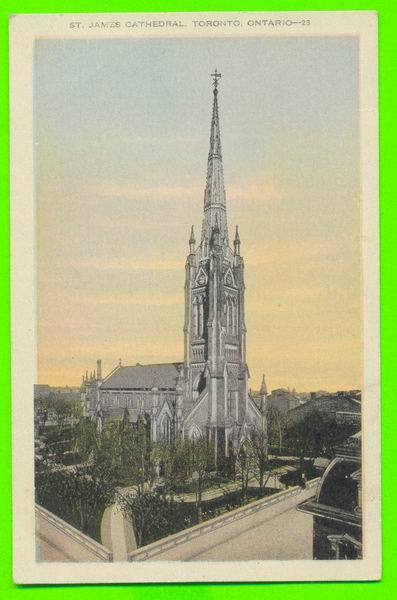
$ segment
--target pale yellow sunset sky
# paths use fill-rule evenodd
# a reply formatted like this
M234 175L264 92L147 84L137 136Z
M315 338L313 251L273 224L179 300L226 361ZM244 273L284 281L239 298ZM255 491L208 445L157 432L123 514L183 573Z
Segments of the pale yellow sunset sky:
M54 385L79 385L82 373L96 368L95 359L102 358L105 375L122 358L123 364L178 361L183 359L184 266L191 224L200 233L212 103L211 73L216 66L222 73L219 96L223 156L229 228L238 224L246 270L247 357L251 375L251 387L256 388L264 371L271 389L290 386L300 391L361 388L361 287L358 100L358 46L355 38L281 38L154 40L38 40L35 52L35 122L37 245L38 382Z

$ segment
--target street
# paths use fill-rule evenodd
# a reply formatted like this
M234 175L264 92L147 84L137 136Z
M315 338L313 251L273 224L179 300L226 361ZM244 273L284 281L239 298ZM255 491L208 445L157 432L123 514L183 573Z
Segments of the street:
M312 537L313 533L312 516L296 511L296 505L315 494L315 487L301 491L297 496L289 497L282 501L225 526L167 550L157 555L149 560L195 560L199 561L212 560L216 561L227 560L279 560L312 559Z

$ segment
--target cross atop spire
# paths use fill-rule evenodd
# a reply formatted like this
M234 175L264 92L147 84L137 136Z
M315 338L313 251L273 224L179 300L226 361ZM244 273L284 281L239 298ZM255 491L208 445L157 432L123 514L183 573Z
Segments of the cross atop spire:
M221 77L221 73L218 73L217 69L216 68L213 74L211 74L211 77L213 77L213 85L216 90L218 86L218 81Z

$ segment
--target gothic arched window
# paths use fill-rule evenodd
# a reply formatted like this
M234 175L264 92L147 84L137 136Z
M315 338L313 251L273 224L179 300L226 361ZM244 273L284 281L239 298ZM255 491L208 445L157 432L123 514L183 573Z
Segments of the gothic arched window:
M197 400L202 391L205 389L206 385L206 378L203 372L199 372L194 379L192 387L193 395L193 400Z
M188 436L190 440L199 440L202 436L202 434L200 428L199 429L198 425L195 424L190 428Z
M227 414L229 417L232 413L232 391L228 391L227 394Z
M233 334L233 303L232 299L229 295L227 301L227 331L229 334Z
M204 314L203 297L201 296L199 297L198 312L198 334L201 338L203 336L204 328Z
M200 335L199 334L199 313L198 308L197 299L196 296L193 300L193 331L196 336Z
M233 317L232 322L233 323L232 328L232 333L233 335L237 335L238 331L238 320L237 301L235 297L233 298L232 313Z
M167 413L166 415L165 413L161 422L161 438L164 443L170 443L171 441L171 422L170 418Z

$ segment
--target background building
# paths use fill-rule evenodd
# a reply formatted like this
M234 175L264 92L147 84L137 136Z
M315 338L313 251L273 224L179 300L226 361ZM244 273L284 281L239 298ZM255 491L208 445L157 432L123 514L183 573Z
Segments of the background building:
M358 431L361 427L361 392L357 390L351 391L341 391L334 393L325 393L319 396L315 395L309 401L290 410L288 414L288 419L291 424L297 423L313 412L318 412L331 420L342 423L348 423L356 426Z
M277 409L283 413L287 413L293 409L301 405L302 401L299 395L294 390L290 391L289 389L280 388L274 390L268 395L267 400L267 405Z

